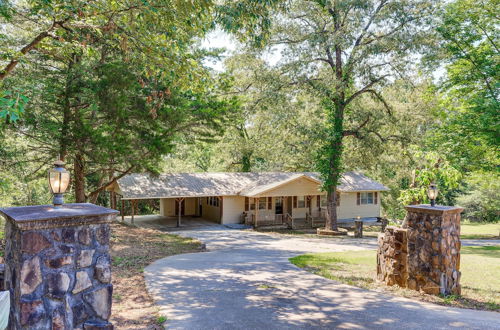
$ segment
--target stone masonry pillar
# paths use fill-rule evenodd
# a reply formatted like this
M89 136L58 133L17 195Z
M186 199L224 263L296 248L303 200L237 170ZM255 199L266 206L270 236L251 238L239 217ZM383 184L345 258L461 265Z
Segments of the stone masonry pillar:
M9 323L9 329L113 329L112 325L108 322L111 312L112 290L109 248L110 230L109 223L115 219L117 211L94 205L84 204L65 204L61 209L50 206L31 206L0 209L0 213L6 218L5 279L5 289L10 291L11 299L11 307Z
M460 294L461 290L460 283L460 250L461 246L460 237L460 215L463 209L459 207L419 205L406 207L407 213L408 265L408 288L415 290L420 290L430 294Z

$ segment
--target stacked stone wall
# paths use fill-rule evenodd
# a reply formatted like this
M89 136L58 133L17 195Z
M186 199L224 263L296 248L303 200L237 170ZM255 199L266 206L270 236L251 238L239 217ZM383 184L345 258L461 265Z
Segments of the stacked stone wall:
M407 286L408 273L407 264L408 260L407 247L407 233L406 229L390 226L385 229L384 233L380 233L378 237L377 266L377 279L391 286L396 285L403 287Z

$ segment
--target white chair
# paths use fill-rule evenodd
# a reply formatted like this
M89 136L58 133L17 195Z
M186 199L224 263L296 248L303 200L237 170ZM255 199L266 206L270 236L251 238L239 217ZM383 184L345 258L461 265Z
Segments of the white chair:
M7 328L8 324L9 315L10 309L10 292L8 291L0 291L0 330L3 330Z

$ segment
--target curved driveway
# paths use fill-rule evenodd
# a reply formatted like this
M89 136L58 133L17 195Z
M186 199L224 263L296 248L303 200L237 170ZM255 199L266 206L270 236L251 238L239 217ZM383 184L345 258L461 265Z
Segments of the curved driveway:
M181 235L196 238L205 243L209 252L178 255L158 260L146 268L145 273L147 288L168 320L167 329L314 329L318 328L381 329L500 329L500 313L450 308L388 295L341 284L301 270L290 263L287 258L303 253L371 249L375 247L376 241L368 239L324 239L283 236L228 229L221 226L215 226L177 232Z

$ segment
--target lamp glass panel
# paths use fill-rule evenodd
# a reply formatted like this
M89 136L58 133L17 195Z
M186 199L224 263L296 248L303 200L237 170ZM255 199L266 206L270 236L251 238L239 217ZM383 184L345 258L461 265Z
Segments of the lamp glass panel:
M52 193L64 193L69 185L69 181L70 177L69 173L65 171L63 172L55 170L51 170L50 172L49 170L49 182Z
M65 193L69 184L70 179L70 175L67 171L61 173L60 188L60 193Z
M437 187L430 187L428 191L428 197L431 199L436 199L437 197L438 192Z

